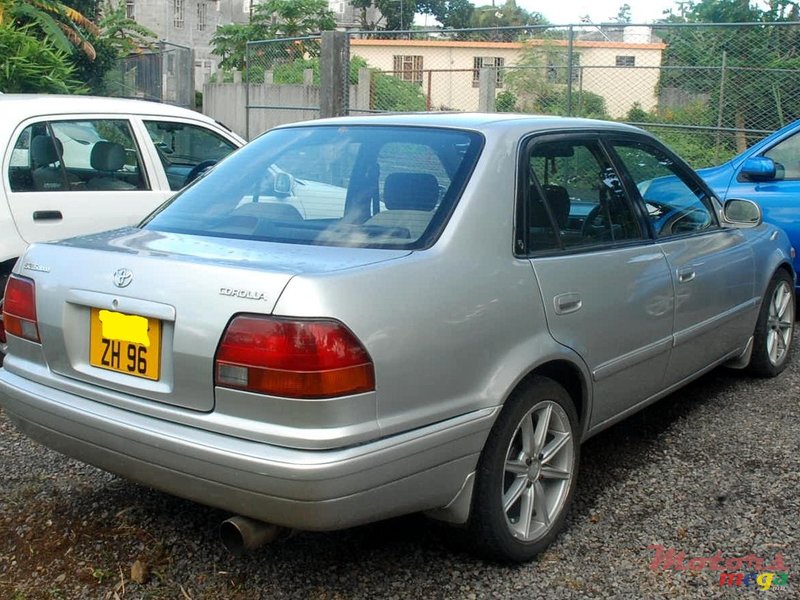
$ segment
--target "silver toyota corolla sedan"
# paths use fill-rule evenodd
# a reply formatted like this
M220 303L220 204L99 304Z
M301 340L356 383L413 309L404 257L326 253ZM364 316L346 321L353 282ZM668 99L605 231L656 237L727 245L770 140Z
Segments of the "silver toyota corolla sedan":
M9 353L0 374L0 402L20 430L56 450L158 489L233 512L245 547L270 537L258 528L338 529L417 511L460 525L483 554L506 560L528 560L552 541L563 524L576 485L580 442L720 364L745 369L758 376L775 376L786 366L794 324L793 250L783 232L762 222L759 207L746 200L730 200L723 206L684 163L650 135L631 127L605 122L519 115L429 114L323 120L275 128L233 155L136 227L30 247L15 267L5 294L4 314Z

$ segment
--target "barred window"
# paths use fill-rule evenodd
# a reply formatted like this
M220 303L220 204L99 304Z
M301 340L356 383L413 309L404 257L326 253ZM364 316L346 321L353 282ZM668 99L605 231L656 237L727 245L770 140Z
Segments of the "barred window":
M616 56L616 67L635 67L635 56Z
M126 14L127 18L131 19L135 19L135 0L126 0Z
M547 54L547 69L546 74L548 82L555 83L566 84L568 81L569 65L567 52L551 52ZM580 77L580 54L572 53L572 82L578 81Z
M394 75L403 81L407 81L422 85L423 56L418 55L394 55Z
M176 28L184 28L184 0L173 0L174 26Z
M503 88L503 77L504 57L474 57L473 64L473 87L479 87L480 75L480 68L497 68L496 79L496 88Z
M206 20L207 12L206 14L207 7L204 2L197 2L197 20L196 18L197 25L197 29L200 31L204 31L206 28Z

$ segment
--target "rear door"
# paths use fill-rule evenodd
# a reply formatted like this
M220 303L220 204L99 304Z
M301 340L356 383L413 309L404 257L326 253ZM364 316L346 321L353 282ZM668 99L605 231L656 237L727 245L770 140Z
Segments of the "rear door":
M648 219L659 246L667 258L676 295L674 331L675 340L667 376L667 384L678 383L742 348L752 331L757 300L754 293L754 262L751 248L741 230L720 227L714 201L690 170L654 142L636 139L621 139L611 142L615 153L624 165L647 208Z
M148 152L142 152L141 144L135 135L130 118L118 115L77 115L35 118L19 126L13 137L9 159L5 163L8 201L17 229L24 240L29 243L59 239L137 223L169 196L169 190L161 189L152 176L155 166Z
M607 421L661 390L672 344L673 308L673 288L668 264L664 255L649 236L642 216L626 195L619 178L600 142L599 135L534 137L525 148L521 168L522 196L527 232L526 245L541 293L551 334L560 343L573 349L584 359L592 374L594 395L591 426Z

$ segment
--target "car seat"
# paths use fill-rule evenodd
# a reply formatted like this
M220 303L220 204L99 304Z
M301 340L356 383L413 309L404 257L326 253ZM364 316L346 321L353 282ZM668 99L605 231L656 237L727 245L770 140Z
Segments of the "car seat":
M134 190L136 186L115 176L124 166L126 161L126 154L123 146L113 142L99 141L93 146L90 157L90 166L96 171L102 172L101 175L90 180L87 186L89 190Z
M439 186L437 178L433 174L421 173L392 173L385 178L383 194L383 202L386 209L374 215L364 223L369 226L394 227L407 229L411 238L415 239L420 237L429 224L439 199Z
M63 152L63 146L59 140L48 135L38 135L32 139L30 149L32 168L32 178L35 191L53 191L73 189L74 185L80 183L80 179L76 176L65 172L61 163ZM60 163L56 167L55 163Z

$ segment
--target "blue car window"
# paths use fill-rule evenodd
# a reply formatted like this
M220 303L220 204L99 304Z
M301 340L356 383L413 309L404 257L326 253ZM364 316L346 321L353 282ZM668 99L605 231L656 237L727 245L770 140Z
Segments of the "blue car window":
M783 180L796 180L800 179L800 135L794 135L777 144L764 153L764 156L770 158L778 165L783 166Z

